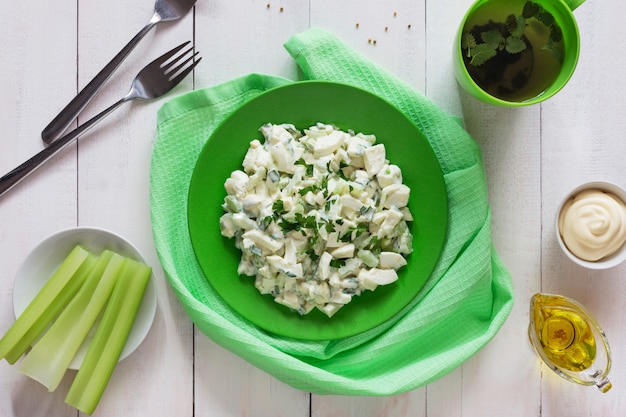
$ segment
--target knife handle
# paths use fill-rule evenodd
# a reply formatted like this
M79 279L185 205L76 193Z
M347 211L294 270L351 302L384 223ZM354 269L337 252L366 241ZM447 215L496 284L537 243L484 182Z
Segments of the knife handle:
M107 115L129 99L128 97L124 97L82 125L55 141L45 148L17 167L0 178L0 198L2 196L50 159L69 145L81 135L94 126Z
M42 131L42 139L46 144L50 144L65 131L101 88L114 72L140 41L156 24L156 20L152 19L142 30L138 32L122 50L90 81Z

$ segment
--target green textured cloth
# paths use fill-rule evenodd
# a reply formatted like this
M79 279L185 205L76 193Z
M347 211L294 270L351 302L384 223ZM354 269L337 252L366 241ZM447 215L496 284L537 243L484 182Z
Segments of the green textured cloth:
M251 324L229 308L208 283L195 258L188 231L186 197L195 162L211 133L227 115L251 98L271 88L291 82L283 78L254 74L213 87L188 93L165 104L159 112L157 137L154 147L151 172L151 212L155 245L168 280L189 316L201 331L217 343L295 388L319 394L376 395L392 395L414 389L445 375L481 349L501 327L512 307L513 295L511 277L501 263L492 245L486 181L479 147L455 119L445 114L426 98L383 69L369 62L330 33L314 28L292 37L285 46L301 68L306 78L342 82L366 89L392 102L413 120L429 140L441 164L449 197L449 227L445 246L434 272L413 302L389 321L367 332L345 339L321 342L288 339L269 334Z

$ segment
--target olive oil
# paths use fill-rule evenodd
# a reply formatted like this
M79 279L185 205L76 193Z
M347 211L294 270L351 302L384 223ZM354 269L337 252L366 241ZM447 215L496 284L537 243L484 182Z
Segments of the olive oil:
M585 385L595 385L603 392L610 390L612 385L607 376L611 366L611 358L609 344L603 331L595 319L582 305L571 299L557 295L538 293L531 298L530 311L529 340L543 361L560 376L570 381Z
M554 307L543 307L538 299L535 310L535 320L538 325L536 329L538 333L538 338L548 359L561 368L576 372L582 371L588 368L593 364L596 354L596 341L591 327L585 318L578 312L565 305Z

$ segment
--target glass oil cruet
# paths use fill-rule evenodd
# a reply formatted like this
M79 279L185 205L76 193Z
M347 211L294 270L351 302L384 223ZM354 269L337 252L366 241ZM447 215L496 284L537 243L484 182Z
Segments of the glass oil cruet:
M563 296L539 293L531 297L530 310L530 322L528 330L530 341L540 357L555 373L569 381L588 386L595 385L601 392L605 393L611 389L612 385L607 376L611 366L611 356L608 341L604 332L594 317L579 302Z

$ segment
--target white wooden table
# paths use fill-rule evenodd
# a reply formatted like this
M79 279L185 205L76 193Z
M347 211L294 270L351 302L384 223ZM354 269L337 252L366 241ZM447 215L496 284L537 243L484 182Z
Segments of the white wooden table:
M149 212L149 167L156 126L156 113L163 101L128 104L0 200L0 334L13 322L11 300L14 274L23 258L40 240L59 230L76 226L102 226L127 237L143 251L155 269L159 303L154 325L138 351L119 364L95 414L99 416L175 417L269 416L412 416L626 416L626 302L626 265L598 273L576 267L560 251L555 241L554 218L557 204L568 190L586 181L609 180L626 187L626 88L623 70L626 60L618 43L625 31L622 1L588 1L576 11L582 37L581 61L571 81L556 97L541 105L517 109L495 108L479 103L458 89L452 73L451 58L454 33L471 0L421 1L323 0L199 0L193 12L180 22L159 26L147 36L79 119L83 121L126 93L134 74L152 59L184 40L193 40L205 60L173 94L211 86L254 71L297 79L300 75L296 65L281 45L292 35L315 25L331 31L368 57L402 78L451 114L463 117L467 128L483 149L493 216L493 240L514 280L516 303L504 327L486 347L459 368L430 385L399 396L368 398L312 395L291 388L225 350L194 329L164 277L154 249ZM40 131L63 106L151 18L152 1L54 0L3 1L0 26L0 172L5 173L42 148ZM572 296L590 309L604 326L613 350L612 390L608 394L566 382L542 365L527 342L528 300L538 290ZM0 417L75 416L79 413L62 401L72 379L66 377L55 394L20 374L4 361L0 362Z

